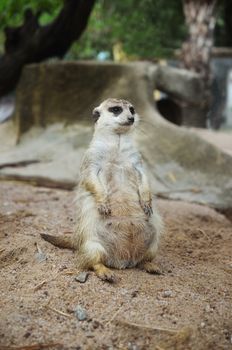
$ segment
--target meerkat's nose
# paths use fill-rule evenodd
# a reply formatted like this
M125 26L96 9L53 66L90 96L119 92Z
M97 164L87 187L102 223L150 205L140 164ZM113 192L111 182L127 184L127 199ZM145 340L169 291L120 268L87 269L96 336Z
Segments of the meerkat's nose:
M134 118L135 117L132 116L128 117L128 122L131 124L135 123L134 122Z

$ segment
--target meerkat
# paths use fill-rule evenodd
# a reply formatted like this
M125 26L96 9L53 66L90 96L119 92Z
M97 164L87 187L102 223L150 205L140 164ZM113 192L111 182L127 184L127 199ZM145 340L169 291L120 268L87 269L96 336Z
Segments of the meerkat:
M117 279L111 268L120 269L138 267L150 273L159 273L159 269L153 261L155 257L162 228L162 219L152 201L152 195L141 157L134 144L132 135L139 121L139 116L131 103L125 100L109 98L93 110L93 118L95 122L95 129L92 141L84 156L80 170L80 178L76 193L76 206L77 226L71 241L66 238L42 234L43 238L57 246L65 248L72 248L76 250L77 262L78 269L85 270L93 270L100 279L112 282Z

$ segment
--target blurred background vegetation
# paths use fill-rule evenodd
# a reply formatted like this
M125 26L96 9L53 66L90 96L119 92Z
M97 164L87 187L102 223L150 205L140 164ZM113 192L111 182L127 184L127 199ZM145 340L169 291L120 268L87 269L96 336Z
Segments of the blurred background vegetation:
M181 0L145 0L141 1L133 0L114 1L106 0L98 0L91 15L88 27L79 41L73 44L66 58L83 59L88 59L97 58L100 52L107 52L109 59L113 57L113 47L120 44L126 54L130 57L136 59L172 58L174 50L180 47L187 34L183 12L183 5ZM34 12L41 11L41 15L39 19L40 24L46 24L52 21L57 15L64 3L60 0L0 0L0 52L3 52L4 34L3 27L10 26L17 26L21 24L23 20L23 13L27 8L31 8ZM217 6L217 21L215 33L215 46L230 46L232 39L230 33L226 29L226 7L231 0L221 0Z

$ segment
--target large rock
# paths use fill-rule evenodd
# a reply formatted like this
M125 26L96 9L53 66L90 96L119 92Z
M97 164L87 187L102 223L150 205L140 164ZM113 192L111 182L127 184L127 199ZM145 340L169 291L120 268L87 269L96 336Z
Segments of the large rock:
M55 122L60 121L68 124L78 122L86 125L90 123L92 110L100 101L111 96L125 96L143 110L142 99L139 100L135 97L140 94L137 86L141 74L147 74L146 69L142 72L136 72L136 66L119 64L84 62L82 63L70 62L34 65L27 66L24 70L17 89L16 108L15 116L18 126L19 136L33 126L37 126L44 127ZM146 90L142 93L147 95Z
M141 124L136 137L136 141L148 167L154 191L163 197L187 200L209 205L213 207L229 213L232 207L232 157L199 137L195 133L183 128L177 127L165 121L154 108L153 93L154 83L153 78L156 67L147 63L122 64L86 62L80 63L62 63L34 65L25 68L17 92L16 111L15 115L19 144L9 150L2 153L0 157L0 178L26 179L38 183L69 188L73 187L76 182L81 156L92 135L91 110L107 97L117 97L130 100L135 106L141 117Z
M156 87L162 91L163 91L175 98L176 98L184 102L189 103L193 105L201 106L202 102L202 94L204 87L204 83L203 85L202 79L199 74L185 69L176 68L169 66L164 66L160 65L155 70L154 74L154 78L156 82Z

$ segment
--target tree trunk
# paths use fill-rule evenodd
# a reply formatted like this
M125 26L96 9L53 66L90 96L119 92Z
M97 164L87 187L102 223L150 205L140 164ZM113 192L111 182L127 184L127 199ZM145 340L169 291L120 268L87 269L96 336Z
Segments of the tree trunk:
M206 127L207 114L208 114L211 102L211 85L212 79L210 67L211 52L213 45L214 30L215 24L215 14L214 12L216 4L216 0L183 0L183 5L186 23L189 31L189 36L185 43L183 44L181 58L185 68L198 73L202 76L204 87L204 94L202 97L202 101L198 108L194 107L195 111L192 110L192 114L197 113L203 117L201 118L192 118L188 123L188 118L186 114L185 124L193 126ZM198 122L195 125L194 120ZM186 109L190 109L189 105Z
M26 10L24 16L24 22L22 26L15 28L5 28L6 41L5 42L5 53L0 59L0 97L12 91L15 87L20 77L23 66L30 63L37 63L51 57L63 57L70 47L72 43L80 37L87 25L88 19L95 2L95 0L65 0L64 5L58 16L51 24L41 27L38 22L39 13L34 15L31 10Z

